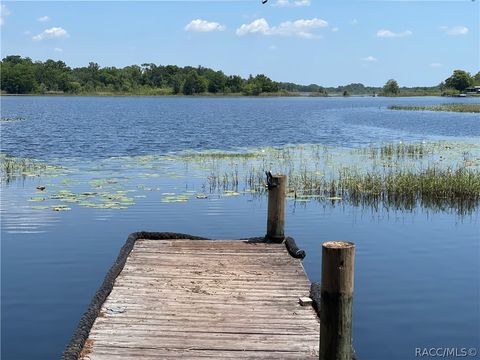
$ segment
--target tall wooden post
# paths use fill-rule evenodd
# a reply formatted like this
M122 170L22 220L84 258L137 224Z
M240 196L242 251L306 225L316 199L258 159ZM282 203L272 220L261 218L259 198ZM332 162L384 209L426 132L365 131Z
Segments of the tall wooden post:
M267 231L266 237L270 240L277 242L282 242L285 237L284 233L285 217L285 204L286 192L287 176L278 174L274 175L267 173L268 199Z
M354 279L354 268L355 246L352 242L331 241L323 243L322 248L321 302L320 319L320 337L319 360L352 360L352 310Z

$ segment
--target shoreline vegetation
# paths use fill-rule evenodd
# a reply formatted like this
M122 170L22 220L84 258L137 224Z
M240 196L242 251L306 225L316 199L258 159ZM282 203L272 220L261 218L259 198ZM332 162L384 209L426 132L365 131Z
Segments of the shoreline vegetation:
M47 60L43 62L16 55L6 56L0 63L1 75L1 95L98 96L251 96L310 96L314 97L337 96L457 96L470 86L480 86L480 71L473 76L462 70L455 70L451 76L435 86L417 87L400 87L394 79L389 79L383 87L367 86L360 83L352 83L344 86L326 87L315 84L304 85L287 82L274 81L264 74L250 75L246 78L236 75L227 75L222 72L201 66L195 67L189 66L181 67L174 65L157 65L152 63L126 66L122 68L110 67L100 67L96 62L91 62L85 67L70 68L63 61ZM468 92L472 96L479 96L480 93Z
M452 112L477 113L480 113L480 103L453 103L451 104L443 104L424 106L395 105L389 106L388 109L393 110L421 111L429 111Z
M470 214L480 206L480 146L475 143L455 143L440 141L429 143L395 143L356 149L336 148L315 144L295 145L276 148L251 148L235 151L183 151L175 154L163 155L126 156L100 160L91 166L78 171L78 163L55 165L32 159L13 158L4 154L0 156L2 184L7 184L17 178L39 178L46 187L37 187L37 194L30 199L35 209L50 209L59 212L63 204L109 209L124 209L134 204L137 198L146 197L140 192L161 190L156 179L163 178L174 178L185 182L185 190L178 193L164 192L159 200L164 203L177 203L218 196L265 196L265 169L286 174L289 178L288 199L296 203L305 204L312 201L334 204L346 202L354 206L412 211L418 206L438 211L453 211L461 216ZM114 164L136 174L129 177L111 171L101 176L98 170ZM92 169L96 169L94 179L84 178ZM192 178L199 179L195 186L189 182ZM190 168L188 174L180 169Z

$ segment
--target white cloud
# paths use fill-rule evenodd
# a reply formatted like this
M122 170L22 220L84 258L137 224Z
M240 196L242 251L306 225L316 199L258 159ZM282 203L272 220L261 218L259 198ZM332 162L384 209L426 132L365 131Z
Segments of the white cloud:
M433 62L435 63L431 63L430 66L430 67L437 68L442 66L442 65L441 63Z
M66 38L70 37L66 30L60 27L52 27L52 28L44 30L43 32L37 35L33 36L33 38L31 39L38 41L50 38Z
M273 35L294 36L310 39L321 37L311 31L317 28L327 27L328 23L324 20L316 18L310 19L301 19L294 21L286 21L277 26L270 26L264 18L254 20L251 24L242 24L236 31L237 36L243 36L249 34Z
M10 11L6 6L7 5L2 4L0 7L0 26L3 25L4 25L4 18L12 13Z
M288 0L277 0L276 3L273 4L273 6L284 7L295 7L310 6L311 2L311 0L292 0L294 1Z
M267 48L270 50L276 50L277 48L277 46L275 45L271 45Z
M50 21L50 17L48 16L44 16L37 18L37 21L42 22L46 22Z
M245 35L249 33L258 33L266 35L269 31L270 27L268 23L264 18L260 18L253 21L252 23L248 24L242 24L236 31L237 36L241 36Z
M367 62L375 62L379 60L373 56L367 56L367 57L360 59Z
M455 35L453 36L460 35L466 35L469 31L469 29L467 27L463 26L457 26L451 27L443 26L439 28L444 31L446 34L451 35Z
M209 22L205 20L200 19L192 20L192 21L184 27L185 31L196 32L206 32L221 31L225 30L226 27L216 22Z
M338 27L334 27L330 30L333 32L338 32L339 30L339 28Z
M63 49L61 48L57 48L57 47L53 49L55 52L63 52Z
M409 36L413 34L412 31L408 30L401 32L396 33L389 30L383 29L379 30L378 30L376 34L377 37L386 38L404 37Z

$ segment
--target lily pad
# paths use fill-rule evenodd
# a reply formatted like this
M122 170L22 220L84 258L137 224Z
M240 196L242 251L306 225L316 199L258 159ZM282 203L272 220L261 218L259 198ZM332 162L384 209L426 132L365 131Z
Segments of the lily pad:
M64 205L56 205L51 207L53 211L58 211L56 212L63 211L69 211L72 209Z
M239 196L240 194L240 193L233 191L224 191L223 196Z
M31 198L27 201L34 202L42 202L48 200L44 197L33 197Z

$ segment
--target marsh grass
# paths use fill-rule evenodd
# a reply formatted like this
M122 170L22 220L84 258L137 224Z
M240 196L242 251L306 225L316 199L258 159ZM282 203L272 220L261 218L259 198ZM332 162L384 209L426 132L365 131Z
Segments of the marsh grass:
M0 154L0 172L1 182L5 182L7 183L18 177L33 177L42 175L60 173L63 169L59 166L50 165L38 160L26 158L21 158L11 157L4 154Z
M407 143L385 144L358 149L334 149L318 145L306 145L302 146L264 149L244 156L240 154L232 162L232 157L225 157L222 162L222 156L209 157L203 154L198 157L191 155L187 161L199 161L209 170L208 183L210 192L221 191L246 191L261 197L266 193L265 184L265 170L275 169L279 172L288 175L289 188L288 195L293 201L347 201L355 205L392 208L409 210L419 205L438 210L455 209L460 215L473 211L480 203L480 150L477 145L455 144L444 142L434 143Z
M455 112L478 113L480 113L480 103L452 103L448 104L444 104L424 106L395 105L389 106L388 109L395 110L400 110L423 111L434 111Z
M361 154L368 155L372 158L381 158L379 159L392 158L403 159L408 157L416 159L424 157L424 156L433 154L434 148L423 143L398 143L394 144L385 144L381 146L377 147L372 146L364 148L358 149L357 152Z
M424 143L390 143L356 149L331 147L315 144L293 145L278 147L251 148L228 152L216 151L193 152L188 150L177 154L117 157L84 164L72 163L76 170L66 163L64 168L49 165L40 161L0 156L2 180L8 182L18 176L61 176L41 195L44 199L34 197L29 201L60 201L88 207L122 209L133 205L136 197L127 197L129 191L167 191L159 198L163 203L195 201L213 196L237 196L243 193L255 197L265 197L265 171L287 174L288 178L288 196L291 201L302 202L318 201L331 203L346 202L357 205L411 210L418 206L439 210L453 210L461 214L472 213L480 203L480 144L473 142L452 143L444 141ZM164 188L165 180L170 187ZM184 182L185 188L177 187ZM148 184L138 183L141 179Z

